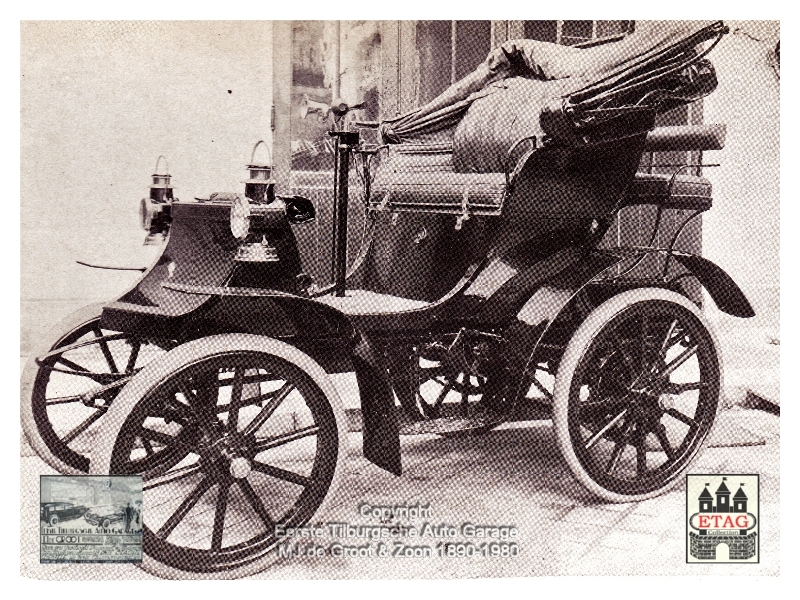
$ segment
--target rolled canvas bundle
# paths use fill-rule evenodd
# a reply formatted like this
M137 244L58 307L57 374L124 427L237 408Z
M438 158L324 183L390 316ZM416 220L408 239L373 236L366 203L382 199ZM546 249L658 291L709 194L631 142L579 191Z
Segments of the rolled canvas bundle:
M650 128L655 114L706 95L717 86L712 65L702 57L712 48L703 48L705 42L720 38L727 30L721 22L639 22L636 31L619 41L586 48L578 48L530 40L510 40L495 49L475 71L451 86L430 103L412 112L382 123L380 130L381 138L388 144L439 145L453 144L453 167L456 172L503 172L507 170L506 154L521 139L534 137L540 142L547 138L568 146L578 147L638 134Z

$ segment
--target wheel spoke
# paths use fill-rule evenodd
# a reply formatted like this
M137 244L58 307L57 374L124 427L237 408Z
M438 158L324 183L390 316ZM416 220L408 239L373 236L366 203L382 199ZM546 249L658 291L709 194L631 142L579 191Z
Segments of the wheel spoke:
M277 447L302 438L317 434L319 431L319 427L314 425L286 434L261 440L255 445L256 454L272 448Z
M222 547L222 542L225 517L227 507L229 491L231 484L230 480L225 480L219 484L218 492L212 536L211 547L211 551L220 551Z
M79 395L63 397L58 397L50 399L45 402L46 406L50 406L55 405L71 403L80 402L84 399L84 394L79 394Z
M620 458L627 444L624 442L620 441L615 443L614 449L605 469L605 473L609 476L613 475L613 473L617 466Z
M105 411L103 410L96 410L93 414L86 419L62 438L62 443L67 445L76 439L81 434L87 430L93 423L102 417Z
M110 372L115 373L119 372L107 342L103 335L101 330L99 327L93 330L97 339L98 339L101 350L109 366Z
M684 423L692 428L697 428L698 424L694 419L677 410L673 408L669 408L664 413Z
M686 349L662 370L656 373L656 377L663 379L667 377L679 367L696 354L699 346L695 345Z
M452 389L452 382L447 379L447 383L443 386L433 404L432 407L434 410L439 409L445 398Z
M267 532L274 532L275 523L269 514L263 503L247 480L243 478L236 480L246 498L254 510L259 516L266 527Z
M665 387L664 391L670 394L679 395L687 391L698 390L708 387L708 382L676 383L669 382Z
M184 479L193 475L200 471L198 462L173 471L158 475L155 478L147 479L143 482L142 490L146 491Z
M184 500L178 508L162 526L155 535L164 541L168 537L214 483L212 477L205 477L198 485Z
M664 411L666 415L668 415L676 419L693 428L698 426L698 423L691 417L673 408L669 408Z
M673 320L670 325L668 329L665 337L662 343L661 348L658 355L662 358L665 356L669 348L673 345L672 336L678 324L678 320Z
M589 439L585 446L585 449L589 449L597 443L605 433L620 421L624 416L627 412L627 408L624 409L595 434Z
M279 391L262 409L259 413L245 428L242 432L242 436L247 436L255 433L266 421L273 413L287 396L295 389L294 385L290 382L286 382Z
M637 469L637 476L643 475L647 470L647 457L645 439L645 435L641 432L637 432L636 439L636 447Z
M670 461L675 459L675 453L672 447L666 434L666 430L663 424L660 424L656 427L654 432L659 442L667 456Z
M551 391L544 387L544 386L538 379L535 372L531 380L533 384L548 400L553 401L553 395Z
M154 450L151 442L148 438L144 437L139 437L140 440L147 456L150 456L154 454Z
M74 371L78 374L90 374L95 375L84 367L66 358L62 355L63 356L58 356L56 362L60 362Z
M80 365L60 355L55 362L59 362L70 369L70 371L59 369L55 367L50 367L51 370L67 374L90 378L101 384L108 380L109 374L100 374L92 372Z
M101 387L90 390L86 392L82 395L82 400L88 402L93 402L99 395L127 384L131 378L130 376L126 376L109 383L101 386Z
M469 394L468 389L462 388L461 392L461 398L460 403L462 416L466 418L469 416Z
M252 461L252 469L272 477L280 479L305 487L309 486L314 482L311 478L277 467L256 461Z
M237 367L234 371L230 401L228 411L227 432L233 432L238 431L238 416L242 398L243 388L243 380L245 373L245 369Z
M649 329L649 322L647 313L642 313L642 320L641 344L640 353L640 371L643 373L647 366L647 359L648 355L647 348L647 336Z
M140 340L136 340L131 342L131 351L125 371L126 374L132 374L134 370L135 366L142 344Z

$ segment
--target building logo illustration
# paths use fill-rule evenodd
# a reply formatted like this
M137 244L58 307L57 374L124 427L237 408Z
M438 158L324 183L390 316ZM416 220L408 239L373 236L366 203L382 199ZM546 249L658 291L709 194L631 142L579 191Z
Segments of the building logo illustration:
M759 475L687 475L687 562L753 563L759 561Z

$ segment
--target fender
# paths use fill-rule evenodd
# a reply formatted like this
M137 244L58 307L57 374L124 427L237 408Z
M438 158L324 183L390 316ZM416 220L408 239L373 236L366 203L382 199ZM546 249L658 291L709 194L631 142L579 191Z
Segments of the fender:
M733 316L744 318L749 318L755 316L755 312L745 294L732 278L720 267L711 261L700 256L681 252L674 251L670 254L694 277L704 286L719 309Z
M621 262L654 253L666 253L672 255L687 271L672 280L664 282L665 286L687 276L694 277L704 286L720 310L737 317L748 318L754 316L755 312L742 290L723 269L711 261L696 255L663 249L634 249L622 248L610 250L595 250L589 253L579 262L573 262L570 269L563 270L539 287L518 312L515 319L507 329L506 337L512 345L513 353L519 360L527 359L519 372L527 373L545 335L578 293ZM527 393L526 380L522 377L516 399Z
M218 333L251 333L273 337L269 331L282 331L284 339L310 356L322 366L327 373L355 371L358 386L363 420L363 451L366 458L378 466L398 476L402 473L400 450L398 417L387 369L379 352L375 351L369 338L355 329L347 316L334 308L310 299L277 293L270 297L224 296L193 314L184 326L186 335L194 339Z
M388 376L388 370L368 339L362 336L353 353L353 363L359 390L363 421L363 451L365 458L380 467L399 477L402 473L398 415L392 386Z

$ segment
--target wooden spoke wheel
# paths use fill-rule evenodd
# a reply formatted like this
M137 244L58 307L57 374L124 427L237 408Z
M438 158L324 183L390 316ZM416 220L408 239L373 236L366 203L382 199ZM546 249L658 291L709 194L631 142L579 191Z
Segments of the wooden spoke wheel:
M56 326L33 353L24 368L21 385L21 421L28 440L42 459L61 473L70 474L88 473L93 430L92 426L101 419L114 399L130 378L148 362L165 354L166 350L160 345L122 333L105 330L100 327L101 303L83 308L69 316Z
M276 545L287 540L276 533L276 528L303 526L316 514L337 482L346 449L345 421L336 391L325 372L310 357L280 341L250 335L222 335L183 344L137 375L111 408L91 465L93 473L141 473L143 478L143 568L160 576L226 578L241 577L261 570L276 559ZM149 464L148 440L155 452L171 452L177 459L168 467Z
M569 342L557 374L554 397L554 426L558 445L574 475L590 491L609 501L624 502L645 499L663 493L676 483L698 457L715 419L722 386L718 345L702 314L694 304L678 293L656 288L630 290L612 298L593 311Z

